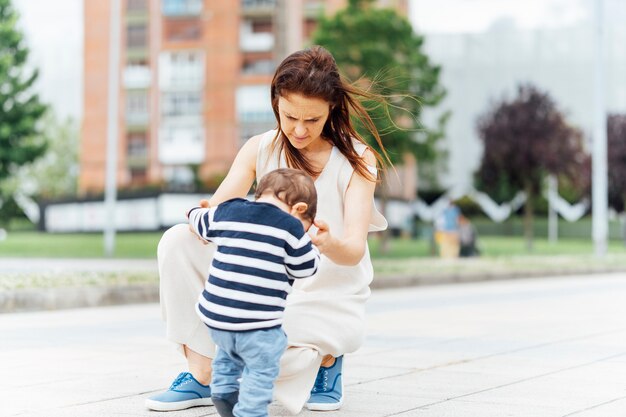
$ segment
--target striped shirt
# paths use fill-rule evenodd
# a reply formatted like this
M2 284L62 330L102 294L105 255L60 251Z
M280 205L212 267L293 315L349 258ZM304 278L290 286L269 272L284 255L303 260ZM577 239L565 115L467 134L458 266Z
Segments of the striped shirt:
M301 221L272 204L235 198L211 208L195 208L189 211L189 224L200 237L216 244L217 248L209 271L209 277L196 305L197 312L205 324L212 328L231 331L244 331L277 327L282 324L287 295L291 292L293 280L313 276L317 271L319 260L319 252L304 229Z

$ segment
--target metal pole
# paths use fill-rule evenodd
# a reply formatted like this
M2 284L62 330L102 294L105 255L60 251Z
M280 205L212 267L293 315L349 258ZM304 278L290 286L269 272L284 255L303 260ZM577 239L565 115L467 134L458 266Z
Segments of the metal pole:
M116 180L117 162L118 123L119 89L119 79L120 19L121 9L120 0L110 0L111 9L110 14L110 25L108 85L107 131L106 173L105 194L104 253L106 257L113 257L115 248L115 210L117 194L117 185Z
M603 16L603 0L595 0L594 37L594 111L593 145L592 162L592 233L596 257L606 256L607 248L608 226L608 203L607 134L604 86L604 39Z
M548 179L548 192L549 196L548 203L548 239L551 244L557 243L558 239L558 215L554 203L558 195L558 185L557 178L553 175L549 175L547 181Z

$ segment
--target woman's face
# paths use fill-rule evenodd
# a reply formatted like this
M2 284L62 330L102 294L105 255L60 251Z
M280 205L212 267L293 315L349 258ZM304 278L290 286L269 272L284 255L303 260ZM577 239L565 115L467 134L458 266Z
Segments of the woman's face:
M280 120L280 124L282 131L287 137L292 146L298 149L303 149L320 140L323 128L328 118L330 107L329 103L322 99L306 97L297 93L293 93L284 96L280 96L278 100L278 107Z

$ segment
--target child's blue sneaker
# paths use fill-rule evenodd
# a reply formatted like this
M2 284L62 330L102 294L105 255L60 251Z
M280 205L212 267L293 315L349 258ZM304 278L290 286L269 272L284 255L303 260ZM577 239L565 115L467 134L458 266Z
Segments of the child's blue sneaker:
M237 391L226 394L213 394L212 397L213 403L220 417L235 417L233 413L233 409L238 402L238 398L239 392Z
M343 402L343 389L342 368L343 356L335 358L335 363L329 367L320 367L313 387L309 399L305 405L307 409L317 411L327 411L338 410L341 406Z
M145 404L147 408L157 411L172 411L181 410L197 406L203 406L212 405L210 385L201 385L190 372L183 372L178 375L167 391L161 393L146 399Z

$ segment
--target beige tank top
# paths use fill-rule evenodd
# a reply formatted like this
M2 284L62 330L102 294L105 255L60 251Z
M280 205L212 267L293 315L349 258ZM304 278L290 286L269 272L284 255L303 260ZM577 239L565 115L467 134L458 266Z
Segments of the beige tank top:
M328 223L332 235L341 238L344 231L344 197L354 170L347 159L340 152L337 147L333 147L329 158L321 173L315 181L318 197L317 218L321 219ZM340 266L335 264L327 258L323 256L319 272L315 278L295 281L294 289L302 289L306 291L321 290L343 290L354 295L364 290L363 286L369 286L373 276L368 249L360 263L354 266ZM272 147L272 141L276 134L276 129L265 133L260 141L256 164L256 178L258 182L263 175L275 169L287 167L284 155L278 153L278 147ZM372 208L369 231L380 231L387 228L387 221L372 203ZM363 155L367 147L362 143L355 141L354 145L358 155ZM349 280L343 284L339 284L336 274L350 276Z

